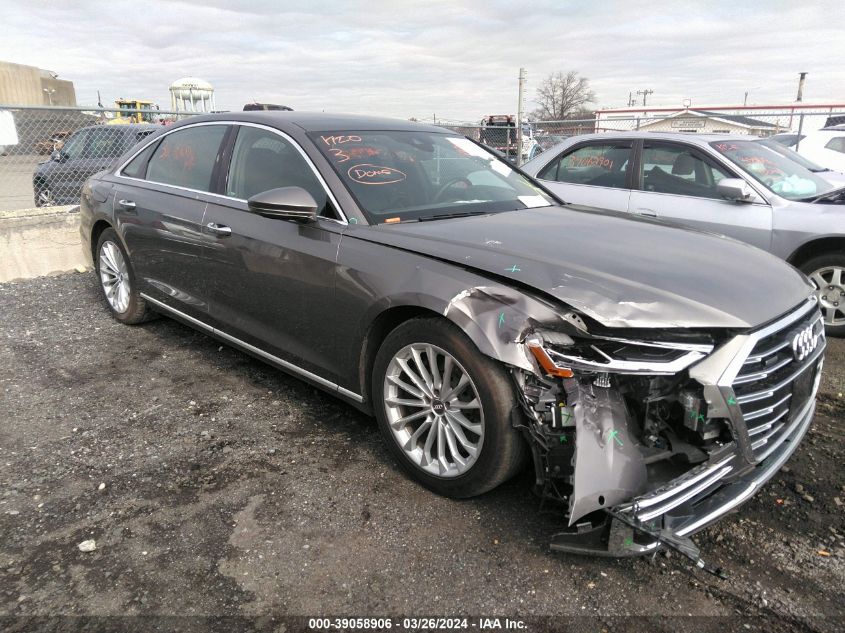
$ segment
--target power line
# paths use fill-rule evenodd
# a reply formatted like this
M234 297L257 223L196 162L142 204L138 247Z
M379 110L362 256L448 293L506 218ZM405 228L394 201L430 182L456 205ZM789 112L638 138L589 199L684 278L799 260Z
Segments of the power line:
M654 91L651 89L645 89L643 90L638 90L637 93L638 95L642 95L642 104L644 108L647 104L647 99L648 95L653 94Z

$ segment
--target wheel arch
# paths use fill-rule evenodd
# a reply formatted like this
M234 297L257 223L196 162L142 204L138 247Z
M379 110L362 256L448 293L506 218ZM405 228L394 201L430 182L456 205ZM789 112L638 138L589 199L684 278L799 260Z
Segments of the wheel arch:
M92 259L96 264L96 247L102 233L107 229L114 229L113 225L109 222L101 218L96 221L93 225L91 231L90 247Z
M829 253L840 253L845 254L845 236L830 236L821 238L814 239L803 244L790 255L786 261L797 268L799 268L807 262L817 256Z
M404 322L422 316L441 318L455 325L466 335L481 354L503 364L534 371L534 366L520 342L540 323L558 323L561 317L553 308L534 299L517 289L500 286L464 288L449 299L418 293L384 302L372 312L374 316L364 322L369 323L361 337L362 343L358 366L358 381L365 406L371 402L371 376L376 355L387 335Z
M422 317L439 317L443 319L443 315L432 309L418 305L400 305L386 308L372 320L363 338L358 370L360 386L365 405L371 405L372 373L377 353L389 333L404 323L412 319Z

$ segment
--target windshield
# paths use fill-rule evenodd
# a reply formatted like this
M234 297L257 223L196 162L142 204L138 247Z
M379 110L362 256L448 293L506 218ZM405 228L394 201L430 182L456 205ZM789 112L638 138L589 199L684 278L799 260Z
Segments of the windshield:
M721 141L709 143L712 147L770 190L786 199L799 200L820 195L833 190L834 186L821 178L804 166L773 149L754 140L747 141Z
M801 165L813 172L824 172L830 170L815 163L809 160L794 150L772 139L761 139L756 142L775 151Z
M553 199L527 178L516 172L505 162L467 138L437 133L409 131L342 131L311 134L311 138L329 161L372 223L391 223L412 220L424 220L459 215L488 213L554 205Z

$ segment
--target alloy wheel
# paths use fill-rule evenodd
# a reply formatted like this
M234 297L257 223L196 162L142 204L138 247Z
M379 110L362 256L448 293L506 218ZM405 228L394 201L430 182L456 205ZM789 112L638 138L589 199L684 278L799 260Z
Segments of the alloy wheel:
M44 187L46 188L39 188L37 193L38 197L38 206L45 207L54 205L54 202L51 189Z
M99 255L99 271L102 286L107 300L114 311L121 314L128 310L130 298L130 283L128 269L124 256L117 245L110 241L104 241L101 247Z
M820 268L809 276L818 288L816 293L824 318L825 325L836 326L845 325L845 269L835 266Z
M431 475L446 478L459 476L470 469L479 457L484 439L484 415L477 388L468 373L452 355L437 346L425 343L415 343L400 349L391 359L385 375L383 388L385 410L393 437L409 460L419 468Z

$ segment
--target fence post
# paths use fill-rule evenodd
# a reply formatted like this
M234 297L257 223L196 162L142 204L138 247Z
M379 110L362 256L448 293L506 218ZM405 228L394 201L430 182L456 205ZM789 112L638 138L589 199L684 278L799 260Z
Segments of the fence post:
M797 152L799 148L803 126L804 120L804 111L799 116L799 125L798 130L797 141L794 149Z
M523 133L522 128L523 120L524 86L526 75L525 69L520 67L518 82L518 104L516 126L517 126L516 135L516 153L515 164L519 167L522 163L522 153Z

